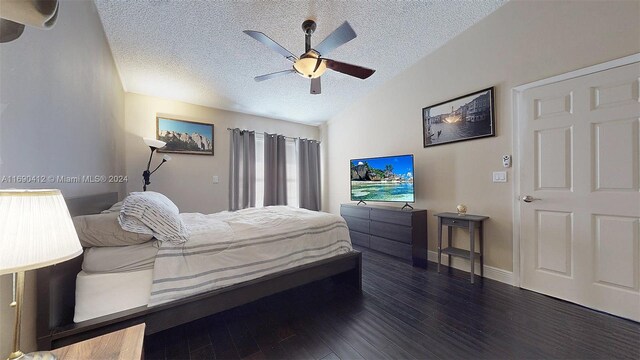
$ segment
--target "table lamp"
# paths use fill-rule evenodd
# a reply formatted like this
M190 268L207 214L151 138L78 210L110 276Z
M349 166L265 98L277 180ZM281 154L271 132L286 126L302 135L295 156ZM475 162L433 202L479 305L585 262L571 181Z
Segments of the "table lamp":
M24 354L19 350L20 344L21 309L23 301L25 271L41 268L71 259L81 254L82 249L66 204L59 189L0 189L0 275L14 273L14 301L9 305L16 308L16 314L14 332L13 351L7 359L28 359L30 354ZM48 358L44 353L37 353L39 358ZM55 358L50 352L49 357Z

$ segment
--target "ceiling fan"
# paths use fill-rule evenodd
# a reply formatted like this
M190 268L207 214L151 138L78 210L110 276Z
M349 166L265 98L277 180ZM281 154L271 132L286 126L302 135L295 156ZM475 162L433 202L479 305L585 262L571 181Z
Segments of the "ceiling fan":
M337 61L323 57L333 50L357 37L357 35L350 25L346 21L314 48L311 47L311 36L314 32L316 28L316 23L312 20L306 20L301 24L305 35L305 53L298 57L261 32L250 30L242 31L269 48L277 52L293 63L292 69L285 70L255 77L255 81L262 81L290 74L296 73L311 80L310 94L321 94L321 83L320 76L328 69L339 72L362 79L370 77L376 70Z

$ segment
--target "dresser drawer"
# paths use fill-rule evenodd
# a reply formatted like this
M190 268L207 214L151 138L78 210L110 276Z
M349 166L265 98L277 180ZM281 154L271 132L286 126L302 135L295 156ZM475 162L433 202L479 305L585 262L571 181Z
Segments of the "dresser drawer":
M374 236L370 236L370 248L378 251L404 259L411 260L412 256L412 246L407 244Z
M394 240L409 244L411 244L412 240L412 228L410 227L399 225L374 221L371 221L370 226L370 234L380 237Z
M369 233L370 229L369 224L369 220L365 219L348 216L343 216L350 230L356 231L364 233Z
M387 223L390 223L407 226L412 226L412 213L396 210L388 210L371 208L370 219L372 220L379 221Z
M343 215L365 219L369 219L369 215L370 209L371 208L346 205L342 205L341 208L341 215Z
M467 228L469 224L468 220L457 219L447 218L442 218L442 224L444 225L458 227L462 227Z
M409 211L403 210L399 207L381 206L358 206L354 204L341 204L340 213L347 223L352 244L358 247L368 248L410 261L415 266L426 267L427 257L427 237L426 210L414 209Z
M370 247L370 235L352 231L349 232L352 243L353 244L358 245L366 247Z

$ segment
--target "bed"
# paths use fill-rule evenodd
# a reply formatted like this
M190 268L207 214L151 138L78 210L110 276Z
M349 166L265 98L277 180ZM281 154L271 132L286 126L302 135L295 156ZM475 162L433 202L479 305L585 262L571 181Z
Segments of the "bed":
M166 302L150 307L143 305L92 319L74 323L76 282L82 279L76 275L81 271L83 256L52 266L37 270L37 333L38 347L44 350L60 347L140 323L146 323L145 335L152 334L256 300L263 297L319 280L331 277L347 286L351 287L357 292L361 291L361 254L355 250L343 254L278 271L259 277L183 298ZM117 201L117 192L67 199L67 204L72 215L94 214L106 209Z

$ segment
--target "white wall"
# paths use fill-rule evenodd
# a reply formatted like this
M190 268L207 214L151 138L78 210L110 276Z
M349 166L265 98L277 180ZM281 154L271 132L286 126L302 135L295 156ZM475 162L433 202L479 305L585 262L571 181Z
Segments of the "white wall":
M0 177L26 175L65 176L122 174L124 170L124 93L94 3L90 1L62 1L57 24L49 31L38 30L27 27L22 37L12 42L0 44ZM8 306L11 296L11 276L0 276L0 358L6 357L11 350L13 333L14 310ZM33 272L28 272L22 328L22 350L35 351L35 278ZM9 182L0 182L0 188L32 188L51 187L61 189L66 196L76 196L125 189L114 184L63 184L59 183L31 184Z
M146 166L149 155L149 148L142 142L142 137L155 138L156 128L156 115L199 122L214 124L214 156L177 154L171 154L172 160L161 167L151 178L151 185L146 189L163 193L175 202L182 212L192 212L211 213L228 209L229 145L229 133L226 128L236 128L283 134L288 136L318 139L319 131L317 127L194 105L178 101L127 93L125 103L126 133L126 164L129 177L127 192L142 191L142 173ZM153 166L160 162L162 154L154 156ZM219 176L220 183L213 185L212 176Z
M322 138L327 142L325 164L328 187L324 205L327 210L338 214L340 203L350 202L348 164L350 158L411 153L415 154L417 207L428 209L429 249L435 250L437 223L433 213L455 210L456 203L467 204L469 212L491 216L485 228L485 264L509 271L512 270L512 169L507 170L510 183L492 183L491 172L502 170L501 155L513 153L512 144L511 87L640 52L640 1L511 1L439 49L330 120L323 130ZM421 108L491 86L496 86L497 137L423 148ZM458 237L457 246L468 247L468 239L464 242ZM514 166L518 166L518 159L514 159Z

